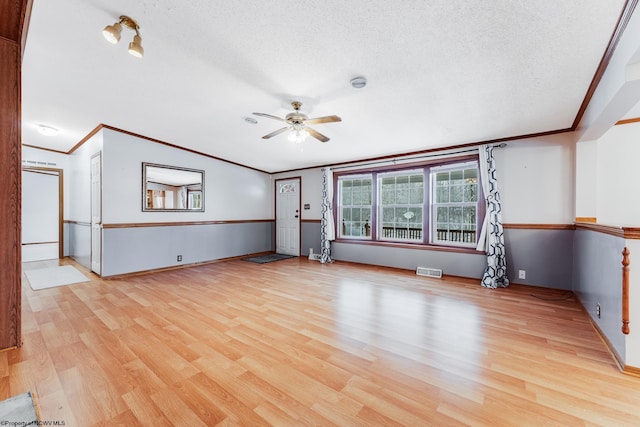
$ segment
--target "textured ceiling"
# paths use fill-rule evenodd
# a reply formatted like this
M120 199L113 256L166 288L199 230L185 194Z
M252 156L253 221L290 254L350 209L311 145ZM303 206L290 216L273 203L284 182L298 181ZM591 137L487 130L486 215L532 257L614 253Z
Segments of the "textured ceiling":
M158 0L34 0L23 66L23 143L67 152L101 123L258 169L273 172L571 128L624 8L624 0L513 0L491 1L443 0L388 1L300 0L296 1ZM313 126L332 140L324 144L310 138L301 147L288 142L285 133L266 141L260 137L281 127L278 121L257 117L259 124L251 125L243 119L255 111L284 117L294 99L303 102L302 111L312 117L336 114L344 121ZM107 44L100 33L103 27L116 21L122 13L139 21L145 52L143 60L130 56L125 49L134 33L125 29L118 45ZM61 129L59 136L43 137L34 128L39 122ZM348 82L356 75L366 76L369 85L362 89L353 89Z

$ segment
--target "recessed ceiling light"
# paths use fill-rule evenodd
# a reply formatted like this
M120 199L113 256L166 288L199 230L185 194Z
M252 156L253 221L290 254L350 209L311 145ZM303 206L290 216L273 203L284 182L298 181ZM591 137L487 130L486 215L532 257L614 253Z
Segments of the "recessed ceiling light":
M358 89L363 88L366 86L367 82L366 78L362 76L358 76L351 79L350 84L351 82L352 87Z
M250 124L254 124L254 125L258 123L258 122L255 118L251 117L244 117L245 122L249 123Z
M56 136L59 132L59 130L53 127L41 124L40 124L36 126L39 132L39 133L45 136Z

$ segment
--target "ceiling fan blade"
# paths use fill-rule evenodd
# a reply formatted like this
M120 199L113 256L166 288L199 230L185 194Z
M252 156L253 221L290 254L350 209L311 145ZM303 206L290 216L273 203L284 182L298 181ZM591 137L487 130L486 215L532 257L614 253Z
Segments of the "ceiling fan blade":
M268 139L272 137L280 134L290 129L290 126L288 126L279 129L266 135L261 138L264 139Z
M309 127L305 127L306 131L313 137L324 143L325 142L329 141L329 138L322 134Z
M338 116L334 115L330 116L327 116L315 118L308 119L303 122L306 124L317 124L335 122L340 122L341 120L342 119Z
M280 121L286 122L286 120L282 118L275 116L263 113L259 113L255 112L251 114L253 114L258 116L265 117L273 119Z

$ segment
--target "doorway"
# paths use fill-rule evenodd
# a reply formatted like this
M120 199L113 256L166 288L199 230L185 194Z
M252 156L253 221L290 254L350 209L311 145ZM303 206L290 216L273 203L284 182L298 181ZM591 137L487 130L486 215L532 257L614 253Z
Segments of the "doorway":
M290 178L292 179L278 180L275 181L276 200L276 252L280 254L284 254L296 256L300 256L300 207L301 203L300 178Z
M63 169L32 167L24 167L22 171L22 262L28 262L63 258Z

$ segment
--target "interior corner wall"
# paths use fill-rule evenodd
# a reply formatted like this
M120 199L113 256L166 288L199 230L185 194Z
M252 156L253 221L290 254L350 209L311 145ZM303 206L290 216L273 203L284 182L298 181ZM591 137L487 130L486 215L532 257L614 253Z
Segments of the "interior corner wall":
M274 249L274 203L273 182L269 174L261 172L109 129L101 131L104 139L102 154L102 205L103 235L102 276L111 276L188 264L199 263L254 253L270 251ZM152 212L142 211L143 192L142 162L203 170L205 174L204 191L204 211ZM182 260L178 261L177 255L181 255Z
M68 180L69 184L68 204L69 210L66 215L68 219L69 247L69 256L82 265L91 270L91 157L102 151L104 146L103 133L97 132L70 155Z

